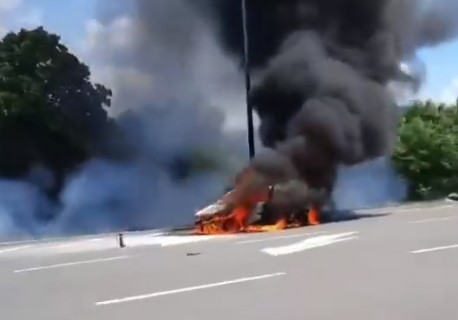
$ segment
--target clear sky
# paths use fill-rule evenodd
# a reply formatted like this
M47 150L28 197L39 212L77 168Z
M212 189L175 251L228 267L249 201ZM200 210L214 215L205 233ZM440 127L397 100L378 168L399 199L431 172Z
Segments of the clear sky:
M458 41L454 41L435 48L427 49L420 53L421 58L425 62L427 70L427 75L423 96L437 98L444 100L457 99L451 95L458 96Z
M0 0L0 30L15 29L21 26L33 26L38 24L42 24L49 30L61 34L64 42L72 47L77 46L83 41L86 34L85 26L86 22L97 17L96 4L98 0ZM455 99L458 94L458 40L435 48L424 50L420 52L420 56L426 66L427 76L426 81L420 94L422 98L431 98L445 100Z

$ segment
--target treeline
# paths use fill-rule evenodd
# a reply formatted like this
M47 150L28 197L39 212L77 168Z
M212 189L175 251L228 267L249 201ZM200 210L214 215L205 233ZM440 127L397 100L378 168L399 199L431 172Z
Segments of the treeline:
M393 162L398 171L409 184L409 195L411 199L420 200L429 200L443 197L458 190L458 102L448 105L431 101L424 102L414 102L406 111L399 126L398 142L393 157Z

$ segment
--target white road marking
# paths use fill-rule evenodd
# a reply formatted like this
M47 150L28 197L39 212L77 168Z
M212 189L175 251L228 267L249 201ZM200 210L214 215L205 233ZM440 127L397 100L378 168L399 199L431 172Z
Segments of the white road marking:
M159 240L161 246L169 246L200 242L212 240L221 239L233 238L235 236L231 235L225 236L217 235L219 236L166 236Z
M21 241L10 241L0 242L0 246L15 245L25 244L29 244L33 242L37 242L33 240L23 240Z
M409 224L419 224L431 222L446 221L451 220L457 218L455 217L439 217L441 218L436 218L424 219L420 220L410 221Z
M62 249L75 247L79 246L83 244L93 243L100 242L104 240L103 238L98 238L96 239L91 239L79 241L72 241L68 243L58 244L53 244L47 245L44 247L48 248L57 249Z
M101 306L135 301L149 299L157 297L188 292L230 285L253 281L262 280L270 278L282 276L286 275L286 272L279 272L277 273L267 274L258 276L248 277L208 284L171 290L129 297L118 299L109 300L95 303L96 306Z
M52 265L39 267L29 268L25 269L15 270L14 273L20 273L38 271L51 269L67 267L75 266L79 265L83 265L99 263L107 262L125 259L130 258L127 256L117 256L119 257L115 257L102 259L89 260L72 262Z
M264 237L266 238L248 240L236 242L237 245L254 243L271 241L276 240L287 239L305 237L307 237L329 233L324 231L323 232L307 233L291 235L284 236L270 237Z
M233 238L233 235L203 236L167 236L145 237L139 237L125 238L125 242L127 247L145 246L152 245L159 245L163 247L194 243L212 240L221 239Z
M410 253L414 254L418 254L431 252L445 250L452 249L456 249L458 248L458 244L454 244L454 245L441 246L437 247L422 249L410 251Z
M356 239L359 237L355 236L359 232L349 232L343 233L330 235L326 235L315 237L309 238L299 242L290 245L277 247L265 248L260 251L270 255L275 256L285 255L299 252L310 249L326 246L335 243Z
M23 246L19 246L3 249L0 250L0 254L8 253L13 252L20 250L26 249L32 247L32 245L25 245Z

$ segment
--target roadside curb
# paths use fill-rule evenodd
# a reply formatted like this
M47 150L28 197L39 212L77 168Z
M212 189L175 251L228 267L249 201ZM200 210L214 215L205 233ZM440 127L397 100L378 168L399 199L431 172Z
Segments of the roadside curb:
M440 207L458 207L458 203L454 203L443 200L438 200L440 201L422 202L404 203L397 205L392 205L384 207L376 208L370 209L372 208L354 210L356 214L376 214L385 213L392 214L403 213L416 210Z
M90 240L96 238L103 238L103 239L112 237L115 238L121 233L125 236L139 235L143 235L148 236L148 235L155 236L165 235L172 231L168 229L153 229L151 230L135 231L131 231L123 232L123 231L107 233L84 235L77 236L59 237L55 237L36 239L21 240L0 242L0 248L5 248L13 246L22 245L28 245L35 244L33 245L47 244L57 242L65 242Z

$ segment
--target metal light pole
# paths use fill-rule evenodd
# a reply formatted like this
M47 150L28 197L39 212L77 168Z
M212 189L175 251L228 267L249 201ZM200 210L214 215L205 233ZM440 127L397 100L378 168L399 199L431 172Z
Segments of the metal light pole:
M245 75L246 93L247 115L248 142L249 148L249 153L250 159L254 157L255 153L254 133L253 114L253 108L250 97L251 85L250 71L249 50L249 37L247 23L247 15L246 0L241 0L242 12L243 33L244 47L244 57Z

